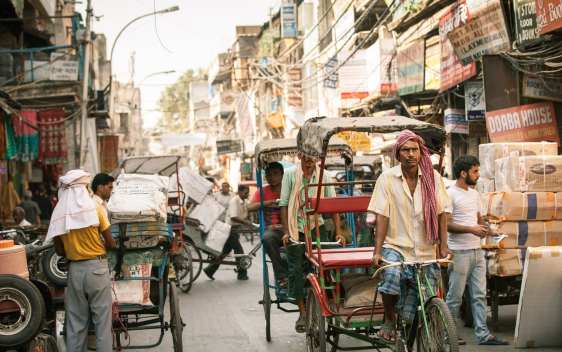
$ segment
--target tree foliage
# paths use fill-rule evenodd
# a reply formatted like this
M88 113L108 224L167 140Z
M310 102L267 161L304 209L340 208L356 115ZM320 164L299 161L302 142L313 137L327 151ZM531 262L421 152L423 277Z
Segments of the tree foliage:
M173 84L166 87L159 99L158 104L162 112L158 125L165 131L179 133L186 132L190 127L189 125L190 121L189 102L188 95L190 82L201 79L202 74L191 69L189 69Z

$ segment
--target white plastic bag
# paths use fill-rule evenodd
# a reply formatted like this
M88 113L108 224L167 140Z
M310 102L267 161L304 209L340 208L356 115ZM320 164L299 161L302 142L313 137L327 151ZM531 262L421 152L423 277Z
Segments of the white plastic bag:
M203 198L202 203L191 206L186 215L186 217L198 220L200 224L199 228L205 232L209 232L214 224L218 219L223 212L225 210L223 206L218 203L213 197L207 195Z
M110 224L123 223L148 222L166 222L167 218L166 210L168 201L168 195L169 177L154 175L126 174L121 173L117 180L117 185L113 190L107 208Z
M212 188L213 184L203 177L197 174L187 167L183 167L178 170L180 184L183 190L192 202L199 204L202 202L204 198L207 194ZM177 179L173 178L174 182Z
M206 246L218 252L222 252L224 246L230 234L231 226L220 221L216 221L207 235L202 237Z

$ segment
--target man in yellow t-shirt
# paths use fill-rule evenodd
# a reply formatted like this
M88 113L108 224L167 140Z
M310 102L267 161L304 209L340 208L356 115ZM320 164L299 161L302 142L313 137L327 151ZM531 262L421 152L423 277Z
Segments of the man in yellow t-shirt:
M110 225L102 209L96 205L100 225L71 230L67 233L54 238L54 243L57 254L61 256L66 256L70 262L68 274L66 298L67 302L67 351L87 351L87 342L88 326L90 321L89 310L95 327L97 351L112 351L111 317L112 313L111 300L111 282L106 254L106 249L111 249L115 247L115 242L109 229Z

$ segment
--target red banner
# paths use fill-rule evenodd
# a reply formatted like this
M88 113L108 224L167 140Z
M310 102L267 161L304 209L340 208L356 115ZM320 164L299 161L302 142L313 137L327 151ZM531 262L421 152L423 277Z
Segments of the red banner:
M489 135L492 143L527 142L534 142L549 141L556 142L560 147L560 142L554 109L552 101L537 103L489 112L486 112L486 122Z
M118 167L118 146L119 136L101 136L100 139L100 172L109 174Z
M39 111L38 122L37 124L39 128L43 129L39 134L39 150L37 160L45 165L54 164L63 164L67 163L68 152L67 148L68 144L65 125L65 113L64 109L48 109Z
M562 3L558 0L535 0L536 8L537 28L538 26L539 35L543 35L554 30L562 27Z

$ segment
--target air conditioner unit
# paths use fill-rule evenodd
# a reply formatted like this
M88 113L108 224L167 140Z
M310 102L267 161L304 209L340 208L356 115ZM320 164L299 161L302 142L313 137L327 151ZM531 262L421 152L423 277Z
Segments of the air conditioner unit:
M302 3L298 8L298 17L297 21L298 25L298 30L303 32L311 28L314 24L314 18L313 3Z

